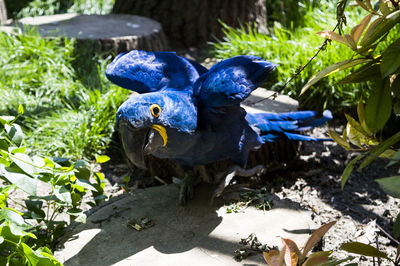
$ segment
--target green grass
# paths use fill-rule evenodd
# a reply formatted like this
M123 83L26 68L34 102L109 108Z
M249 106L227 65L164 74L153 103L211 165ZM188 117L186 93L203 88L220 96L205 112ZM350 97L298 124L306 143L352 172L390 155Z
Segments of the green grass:
M15 3L16 0L6 0L6 3L9 10L10 15L19 18L31 16L51 15L55 14L66 13L98 14L105 14L110 13L114 2L114 0L33 0L29 1L23 0L17 0L21 3Z
M317 8L309 9L303 18L304 26L300 27L285 28L276 22L270 35L261 34L245 27L236 30L225 25L225 36L223 40L214 44L213 52L216 57L223 59L243 54L260 56L279 65L271 80L267 85L271 89L280 91L300 100L302 107L316 109L329 108L336 112L355 104L363 93L369 90L363 84L339 85L335 83L345 76L346 72L340 73L332 77L327 78L318 83L318 87L309 91L306 95L299 97L300 90L313 74L334 63L350 58L354 54L351 50L340 44L333 42L303 71L299 77L291 82L285 89L281 89L286 82L296 71L299 66L305 65L315 53L324 40L315 33L327 29L332 29L336 23L334 7L331 3ZM350 13L351 21L359 22L362 17L355 11Z
M115 111L126 98L129 92L114 85L106 80L104 72L110 58L104 59L99 55L90 56L91 52L84 48L77 49L73 40L43 39L34 32L30 32L23 35L14 36L0 33L0 103L0 115L15 115L19 104L23 105L25 110L23 126L27 129L27 142L32 151L63 157L69 157L77 159L84 158L90 159L107 148L113 131Z

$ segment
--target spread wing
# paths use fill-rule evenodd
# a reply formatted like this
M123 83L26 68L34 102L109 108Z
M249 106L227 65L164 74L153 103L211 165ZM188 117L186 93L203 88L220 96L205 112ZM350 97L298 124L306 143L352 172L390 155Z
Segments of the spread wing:
M204 74L196 81L194 93L202 106L209 107L221 107L234 105L239 103L249 96L251 92L264 82L267 78L270 72L276 68L277 66L256 56L238 56L222 61L211 68L208 72Z
M171 88L179 90L192 90L194 84L200 74L207 72L207 69L200 65L192 62L185 58L178 56L173 52L150 52L134 50L130 52L120 54L107 66L106 73L107 78L116 84L124 88L135 91L139 93L144 93L158 91L167 88Z

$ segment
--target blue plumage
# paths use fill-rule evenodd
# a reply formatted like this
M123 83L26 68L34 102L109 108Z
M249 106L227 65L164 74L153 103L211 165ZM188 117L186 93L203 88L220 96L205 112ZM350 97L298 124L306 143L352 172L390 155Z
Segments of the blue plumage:
M125 152L130 160L139 167L144 167L144 155L151 154L157 157L173 159L183 166L190 167L229 158L236 163L245 166L249 152L258 149L264 142L271 142L284 138L292 140L321 140L300 134L300 131L321 125L333 117L329 111L325 111L321 118L316 118L316 112L306 111L276 114L270 113L249 114L239 104L255 89L263 83L276 65L254 56L237 56L218 63L209 70L194 62L170 52L154 52L132 51L117 56L107 68L106 74L109 79L120 86L142 94L130 97L118 110L117 119Z

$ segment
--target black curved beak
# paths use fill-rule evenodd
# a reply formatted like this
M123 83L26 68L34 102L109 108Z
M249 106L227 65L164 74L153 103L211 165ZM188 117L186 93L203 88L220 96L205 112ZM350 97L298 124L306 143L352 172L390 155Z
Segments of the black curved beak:
M124 121L120 121L118 124L119 129L120 137L124 151L129 160L137 167L142 169L146 169L145 161L143 156L151 154L159 148L163 146L164 142L162 137L152 128L144 127L146 128L133 128L128 122Z

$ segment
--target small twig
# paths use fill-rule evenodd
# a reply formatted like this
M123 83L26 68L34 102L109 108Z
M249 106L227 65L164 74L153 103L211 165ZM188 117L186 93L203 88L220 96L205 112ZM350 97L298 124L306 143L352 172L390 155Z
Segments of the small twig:
M296 71L286 82L280 89L281 90L282 90L287 87L288 84L294 79L298 77L301 73L318 55L322 50L324 50L330 40L329 39L325 39L325 40L322 45L321 45L317 51L308 61L304 66L299 66L296 70ZM275 92L274 94L270 96L255 102L250 105L253 105L263 101L270 98L271 96L275 100L276 96L277 98L277 93ZM340 23L339 21L334 28L333 31L334 31L339 27Z
M376 223L377 228L384 233L387 237L398 245L400 245L400 242L398 241L394 238L381 227L377 224Z

